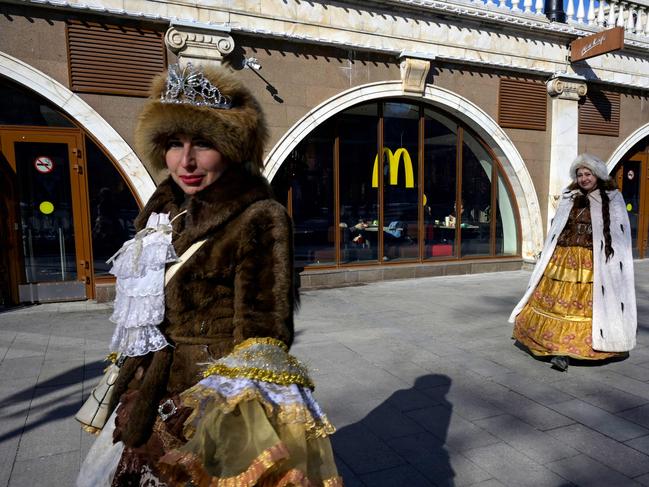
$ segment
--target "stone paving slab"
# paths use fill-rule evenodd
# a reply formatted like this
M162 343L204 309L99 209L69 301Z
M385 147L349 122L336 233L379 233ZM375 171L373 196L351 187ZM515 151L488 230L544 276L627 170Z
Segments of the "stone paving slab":
M569 426L548 431L548 434L595 460L631 478L649 473L649 457L637 450L605 436L580 424Z
M597 384L590 381L576 380L567 380L555 383L554 387L582 400L588 403L611 413L615 413L619 416L625 417L626 411L647 404L647 399L618 389L609 387L603 384Z
M477 425L486 430L523 454L539 463L544 464L578 455L578 451L547 434L510 415L502 415L495 417L476 421Z
M572 484L562 477L558 475L524 455L506 443L499 443L494 445L478 448L464 452L464 455L504 484L510 486L532 486L564 487Z
M645 455L649 455L649 435L643 437L628 441L625 444L645 454Z
M638 346L626 360L602 365L571 365L566 373L557 372L513 344L508 315L526 287L529 271L391 281L354 287L305 291L296 321L296 340L292 352L308 364L317 387L315 395L339 431L331 438L340 471L349 487L420 486L484 487L634 485L649 485L649 260L635 263L639 319ZM94 438L81 431L72 417L101 374L113 326L108 320L112 307L89 302L31 306L0 313L0 486L71 485Z
M625 410L619 413L619 416L634 422L643 426L649 429L649 404L644 404L644 405Z
M642 485L633 480L598 462L584 455L578 455L578 456L554 462L545 466L576 485L592 487L630 487Z
M574 399L563 403L553 405L552 408L556 411L590 428L614 439L622 442L649 434L649 430L629 421L614 415L578 399Z

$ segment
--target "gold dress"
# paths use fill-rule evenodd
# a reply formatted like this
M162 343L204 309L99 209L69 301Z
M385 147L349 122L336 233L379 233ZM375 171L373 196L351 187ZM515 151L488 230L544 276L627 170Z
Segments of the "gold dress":
M593 350L591 333L592 325L593 256L592 247L592 227L589 207L576 204L572 209L567 223L558 239L554 252L534 292L521 312L516 316L513 337L527 347L535 356L565 356L585 360L600 360L622 355L615 352L605 352Z
M158 466L168 485L193 485L206 487L343 487L343 480L338 474L329 438L335 430L311 394L313 385L306 369L297 359L288 353L288 348L281 341L271 338L251 338L236 346L233 352L211 364L204 373L205 378L180 395L181 405L191 411L185 420L183 433L188 443L171 448L159 461Z

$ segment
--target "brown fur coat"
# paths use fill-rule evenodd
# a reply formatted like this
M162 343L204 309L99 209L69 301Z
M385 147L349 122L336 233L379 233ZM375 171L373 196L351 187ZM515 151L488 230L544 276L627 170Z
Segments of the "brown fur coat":
M165 321L159 326L173 346L143 357L128 359L121 370L115 392L116 401L127 389L138 390L136 402L124 427L115 435L129 446L136 446L148 440L157 412L157 405L161 399L181 392L201 379L201 363L221 357L231 351L234 345L251 337L274 337L290 345L293 338L293 266L291 221L283 206L271 199L271 189L262 176L252 176L234 164L221 178L201 192L187 198L170 177L159 186L135 222L138 230L144 226L151 212L169 212L172 218L184 208L188 213L174 221L173 244L179 256L195 241L207 238L206 242L180 269L165 288L166 307ZM140 366L145 370L143 375L135 372Z

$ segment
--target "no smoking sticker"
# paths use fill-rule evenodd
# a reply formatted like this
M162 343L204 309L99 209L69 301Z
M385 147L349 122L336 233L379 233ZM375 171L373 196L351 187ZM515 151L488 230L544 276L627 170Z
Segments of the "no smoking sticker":
M46 156L38 156L34 161L34 166L37 171L43 174L51 173L54 169L55 165L54 161L50 158Z

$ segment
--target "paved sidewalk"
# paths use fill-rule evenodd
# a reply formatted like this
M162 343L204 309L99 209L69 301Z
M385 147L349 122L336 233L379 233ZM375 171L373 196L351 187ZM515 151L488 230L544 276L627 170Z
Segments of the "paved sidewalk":
M317 385L316 396L338 428L333 440L336 456L347 486L556 486L649 486L649 261L636 262L639 324L638 345L627 360L600 366L571 366L567 373L556 372L512 344L507 316L526 286L529 271L384 282L371 285L304 292L293 353L308 363ZM81 431L72 417L100 376L112 327L107 319L111 308L89 302L34 306L0 314L0 486L72 486L80 463L94 438Z

